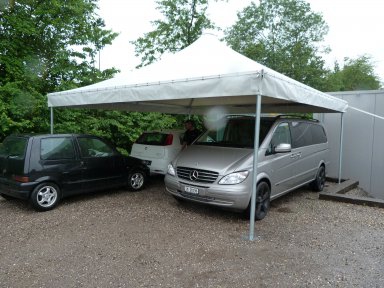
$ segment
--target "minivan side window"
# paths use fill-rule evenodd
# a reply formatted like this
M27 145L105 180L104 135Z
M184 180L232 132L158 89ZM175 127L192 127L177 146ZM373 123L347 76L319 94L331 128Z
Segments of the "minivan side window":
M90 158L99 157L105 157L112 156L114 153L113 149L106 143L96 138L83 137L79 137L78 140L78 144L79 142L81 156L86 158L92 157Z
M274 148L280 144L291 144L291 136L290 129L288 123L280 123L276 128L273 135L270 143L268 148L266 152L267 155L272 154L274 150Z
M312 138L314 142L314 144L326 143L327 142L327 138L323 127L320 125L312 124Z
M310 124L306 122L302 122L294 121L296 122L292 122L291 126L292 136L292 148L296 148L311 145L313 141L312 140L312 136L310 126Z
M317 124L310 123L304 122L292 122L291 128L292 134L292 147L295 148L306 146L323 143L327 142L326 134L322 126Z
M48 160L69 159L73 159L75 156L74 148L71 139L67 137L56 137L54 138L47 138L41 139L40 146L40 156L42 160Z

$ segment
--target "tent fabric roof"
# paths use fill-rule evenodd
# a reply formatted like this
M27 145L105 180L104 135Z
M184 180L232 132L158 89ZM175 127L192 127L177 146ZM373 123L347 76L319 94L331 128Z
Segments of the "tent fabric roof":
M345 112L348 106L347 102L316 90L262 65L234 51L221 42L213 35L205 34L189 46L177 53L168 55L161 60L155 63L140 69L120 74L111 79L80 88L48 94L48 107L57 107L93 108L150 112L160 112L186 114L203 114L213 106L223 106L228 113L255 113L256 95L262 95L261 112Z

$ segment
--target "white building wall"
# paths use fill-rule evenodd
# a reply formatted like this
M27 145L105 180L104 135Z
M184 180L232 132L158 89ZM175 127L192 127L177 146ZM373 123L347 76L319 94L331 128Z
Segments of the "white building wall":
M359 181L359 186L377 198L384 199L384 119L380 118L384 116L384 90L377 90L373 91L330 92L329 94L347 101L350 107L344 115L344 124L342 164L342 172L341 177L344 179L355 179ZM315 117L323 121L328 133L331 152L331 163L326 175L333 178L338 178L339 164L340 134L341 122L341 114L316 114ZM376 117L354 110L352 107L380 116Z

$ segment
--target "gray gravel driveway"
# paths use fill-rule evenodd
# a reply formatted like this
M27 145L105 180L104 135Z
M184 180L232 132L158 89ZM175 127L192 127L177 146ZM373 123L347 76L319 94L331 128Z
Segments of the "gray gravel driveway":
M248 242L249 221L237 214L191 203L180 203L167 194L161 178L153 178L147 189L135 193L119 190L73 197L63 200L56 209L48 212L37 213L20 200L7 201L0 197L0 287L384 287L384 209L319 200L317 193L302 189L274 201L267 217L255 225L257 239Z

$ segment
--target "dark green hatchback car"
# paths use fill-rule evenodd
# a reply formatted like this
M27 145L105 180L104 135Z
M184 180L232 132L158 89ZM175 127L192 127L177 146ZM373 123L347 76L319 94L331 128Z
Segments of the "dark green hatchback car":
M86 192L100 190L105 190L116 187L125 186L130 190L139 190L144 187L149 171L148 167L139 159L123 155L116 150L115 146L104 139L90 135L68 134L49 134L47 135L12 135L7 137L0 146L0 195L4 198L17 198L29 200L35 209L42 211L53 209L63 197Z

